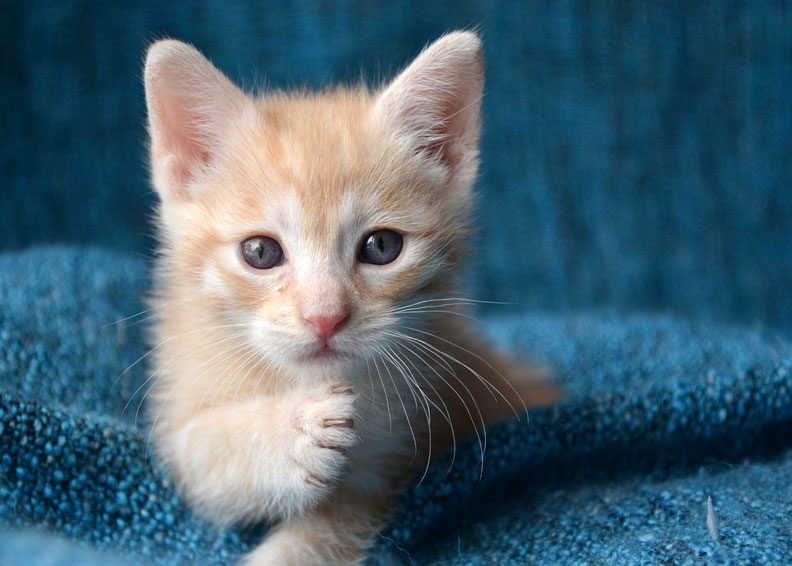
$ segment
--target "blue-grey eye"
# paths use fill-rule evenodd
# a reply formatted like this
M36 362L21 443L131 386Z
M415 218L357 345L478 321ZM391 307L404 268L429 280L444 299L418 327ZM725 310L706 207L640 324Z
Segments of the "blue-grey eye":
M244 240L241 244L241 253L246 262L252 267L256 269L269 269L281 264L283 262L284 256L281 246L275 239L265 236L254 236Z
M394 230L382 229L373 232L364 238L359 253L359 257L362 262L369 263L376 265L383 265L393 262L399 255L403 246L403 236Z

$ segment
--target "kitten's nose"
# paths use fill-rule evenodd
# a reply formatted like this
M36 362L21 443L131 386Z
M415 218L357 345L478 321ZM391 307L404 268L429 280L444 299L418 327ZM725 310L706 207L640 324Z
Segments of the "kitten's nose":
M339 314L311 316L304 319L318 337L325 342L334 335L340 331L349 319L348 313L340 313Z

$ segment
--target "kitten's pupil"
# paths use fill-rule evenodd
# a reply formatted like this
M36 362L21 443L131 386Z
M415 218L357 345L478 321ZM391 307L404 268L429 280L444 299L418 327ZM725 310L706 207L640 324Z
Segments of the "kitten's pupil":
M255 236L244 240L241 244L241 249L242 255L246 262L252 267L256 269L269 269L281 264L284 258L282 249L279 243L272 238L264 236Z
M361 247L359 255L360 260L366 263L370 263L376 265L382 265L390 263L398 257L403 247L403 238L401 234L392 230L378 230L368 235L364 240Z

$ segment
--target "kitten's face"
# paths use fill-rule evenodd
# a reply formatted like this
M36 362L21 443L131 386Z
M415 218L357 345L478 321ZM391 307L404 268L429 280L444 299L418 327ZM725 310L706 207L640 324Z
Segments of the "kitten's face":
M425 137L411 128L417 103L403 98L408 85L393 85L378 96L363 90L343 90L315 95L265 97L255 101L234 90L223 91L213 99L200 99L197 118L176 116L166 97L151 89L147 65L147 91L152 129L152 150L155 184L163 200L160 211L165 256L171 278L178 279L179 293L191 296L212 322L240 325L245 340L270 361L296 370L319 366L339 368L368 358L387 345L399 323L421 323L398 315L399 308L429 295L447 293L452 287L455 267L466 242L466 221L470 204L470 191L477 161L478 99L472 126L459 125L449 116L431 118L432 127ZM177 71L183 74L198 66L201 73L217 73L217 90L234 88L207 63L190 52ZM464 115L472 102L454 99L443 112ZM211 136L204 124L214 118L223 131L211 140L195 138ZM442 137L463 133L475 140L462 147L454 140ZM180 109L189 107L189 93L182 95ZM157 128L171 131L158 138Z
M168 257L186 273L199 304L226 320L246 323L247 339L270 357L295 363L335 363L368 355L388 341L387 333L398 320L392 310L426 292L448 287L438 276L450 277L448 270L463 239L466 200L438 198L446 176L442 169L403 148L367 113L371 99L364 93L339 99L261 101L251 116L247 129L230 138L227 156L195 189L195 197L166 220L174 226L174 248ZM375 255L364 249L371 235ZM316 320L323 320L325 328L317 328Z

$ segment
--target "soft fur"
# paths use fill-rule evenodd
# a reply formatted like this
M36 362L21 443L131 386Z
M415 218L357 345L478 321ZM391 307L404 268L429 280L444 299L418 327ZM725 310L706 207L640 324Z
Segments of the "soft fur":
M264 520L279 522L246 562L258 565L358 565L388 512L391 498L409 476L464 435L476 434L484 449L486 424L554 399L555 393L494 354L471 331L457 287L458 270L468 242L473 183L477 172L483 69L480 41L473 32L455 32L433 43L385 89L341 88L320 93L271 93L255 98L243 93L192 47L172 39L158 42L149 49L145 71L153 182L162 202L159 211L161 250L154 308L154 370L151 376L152 432L158 453L196 510L219 525ZM357 261L362 237L380 227L396 230L404 236L404 248L394 263L378 266ZM285 263L269 270L254 270L241 258L240 243L254 234L275 237L284 249ZM308 320L342 314L350 318L323 349Z

